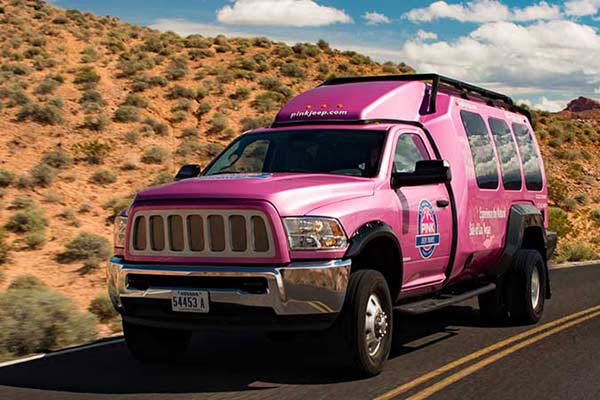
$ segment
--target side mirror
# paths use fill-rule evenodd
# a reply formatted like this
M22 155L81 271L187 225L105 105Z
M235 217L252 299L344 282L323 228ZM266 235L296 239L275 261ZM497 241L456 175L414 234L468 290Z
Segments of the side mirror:
M451 172L448 162L444 160L424 160L416 162L414 173L392 173L392 188L397 188L409 186L418 186L443 183L451 182Z
M201 168L199 165L195 164L190 164L186 165L183 165L179 170L177 174L173 180L178 181L196 177L201 173Z

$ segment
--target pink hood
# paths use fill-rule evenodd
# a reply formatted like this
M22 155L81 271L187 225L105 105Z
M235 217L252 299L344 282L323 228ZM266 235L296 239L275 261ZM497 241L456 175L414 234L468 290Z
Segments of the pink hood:
M297 216L309 214L311 210L336 202L353 198L373 196L375 184L373 180L365 178L324 174L267 173L263 174L242 174L209 176L189 179L143 190L136 196L136 202L141 202L167 200L200 200L205 199L242 200L260 200L267 201L274 205L281 216Z

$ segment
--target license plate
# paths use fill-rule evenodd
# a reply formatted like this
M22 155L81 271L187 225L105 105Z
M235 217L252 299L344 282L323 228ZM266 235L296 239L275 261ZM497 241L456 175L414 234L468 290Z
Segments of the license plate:
M172 300L172 310L176 312L201 313L209 313L209 296L207 291L173 291L171 296Z

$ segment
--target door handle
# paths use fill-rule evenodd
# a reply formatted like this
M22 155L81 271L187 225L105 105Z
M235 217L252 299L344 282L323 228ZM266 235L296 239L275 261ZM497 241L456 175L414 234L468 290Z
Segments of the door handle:
M450 204L448 200L438 200L437 199L436 204L439 208L444 208L448 206Z

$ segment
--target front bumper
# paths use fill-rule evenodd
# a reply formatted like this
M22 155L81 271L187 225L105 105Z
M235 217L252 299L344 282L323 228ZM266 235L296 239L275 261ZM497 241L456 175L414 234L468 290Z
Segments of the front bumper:
M294 262L283 267L259 266L200 266L139 264L127 263L122 258L114 257L108 263L108 288L110 297L115 307L125 318L135 322L163 326L169 321L173 323L181 322L185 325L202 325L204 321L212 323L218 321L227 324L228 320L252 319L253 312L259 310L261 315L269 315L273 317L267 320L273 321L280 317L290 320L313 316L318 317L336 316L341 310L344 302L351 266L351 260L338 260L307 262ZM170 312L172 290L204 290L209 293L210 309L209 314L197 314L193 315ZM242 279L259 280L264 283L264 290L245 290L243 286L237 287L229 283ZM143 276L153 284L142 288L135 286L133 278ZM200 282L198 287L189 287L190 282ZM202 282L212 282L202 288ZM177 286L183 282L186 286Z

